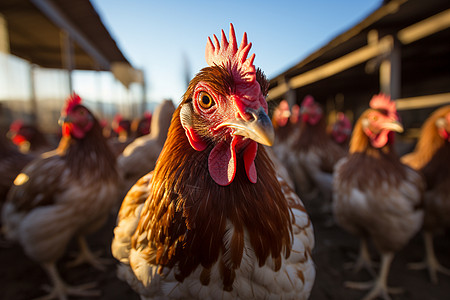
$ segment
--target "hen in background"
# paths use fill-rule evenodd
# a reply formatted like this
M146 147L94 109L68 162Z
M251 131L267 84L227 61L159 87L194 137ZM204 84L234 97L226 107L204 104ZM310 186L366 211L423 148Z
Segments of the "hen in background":
M301 117L301 123L300 130L293 145L294 151L290 156L288 164L290 172L296 185L296 189L301 198L306 197L305 201L321 198L320 206L322 211L326 212L330 212L333 168L337 161L346 155L346 151L332 140L327 133L326 129L327 125L323 110L319 103L315 102L313 97L309 95L304 98L300 107Z
M274 109L272 117L272 123L274 128L275 134L275 140L273 150L276 155L281 161L285 161L287 154L292 151L292 139L294 136L293 132L295 127L290 121L291 113L288 102L286 100L282 100L276 108Z
M288 102L283 99L273 111L272 118L272 123L274 128L275 136L274 146L265 148L273 162L278 174L284 178L291 188L295 189L295 184L286 166L288 162L287 157L292 151L292 143L295 136L295 130L299 128L292 120L293 115L291 113Z
M6 196L13 183L13 182L16 177L21 171L35 156L31 154L25 154L19 151L16 146L11 143L6 137L5 135L0 135L0 199L0 208L1 208L6 199Z
M331 126L330 130L329 130L331 138L347 152L348 151L349 143L352 131L352 125L350 121L347 117L343 112L338 112L336 115L336 119L335 121Z
M112 150L117 158L123 151L134 139L131 135L131 121L125 118L120 114L116 114L111 124L111 133L108 142Z
M40 154L54 149L55 147L40 129L37 125L29 124L24 123L22 120L16 120L11 124L7 135L11 140L18 148L22 153L33 153L38 155Z
M417 144L413 152L402 157L402 162L421 172L424 176L426 180L426 191L424 195L424 209L425 213L424 217L423 232L426 254L425 262L420 264L413 264L412 268L428 268L429 275L432 282L436 284L438 283L437 273L440 272L450 276L450 270L441 265L435 255L433 244L433 238L436 234L441 233L450 227L450 104L438 109L426 120L421 129L421 133Z
M131 124L131 137L136 138L149 134L151 130L151 126L152 114L149 112L145 112L143 116L134 120Z
M214 44L208 39L205 56L209 66L201 70L191 81L180 105L174 113L166 142L153 172L143 177L131 189L124 200L120 210L112 246L113 255L120 261L119 276L126 281L145 299L263 299L267 298L308 299L315 277L315 271L311 256L314 240L311 222L300 200L284 181L279 179L263 145L272 145L274 137L273 127L267 113L266 93L269 85L262 72L253 65L255 54L247 58L250 47L245 34L238 48L234 30L230 24L229 43L222 30L221 43L214 35Z
M409 241L419 230L422 224L423 212L421 208L424 183L420 174L411 168L401 163L394 150L394 132L402 132L403 128L399 121L394 102L384 95L375 95L370 102L370 108L363 112L355 125L350 144L349 155L336 164L333 185L333 210L336 221L342 228L361 239L360 255L356 265L356 270L364 266L370 268L370 257L368 250L367 241L371 239L381 255L381 268L375 283L347 283L348 287L371 290L364 299L373 299L379 296L389 300L387 281L390 266L396 252L406 245Z
M73 237L77 237L81 250L80 255L75 264L86 261L98 268L104 267L90 251L84 236L97 230L103 225L112 207L116 203L118 178L115 159L102 134L100 125L94 116L81 102L81 98L74 94L67 101L61 113L61 120L63 136L57 149L43 155L26 166L15 180L2 210L3 228L7 238L20 243L27 255L42 266L52 281L53 287L48 297L64 299L69 295L87 296L94 294L87 286L71 287L62 280L55 265L64 253L69 242Z
M140 178L155 168L156 162L166 139L172 116L175 108L171 100L163 100L155 109L153 114L151 126L152 130L150 134L137 138L125 148L121 155L118 158L118 169L123 181L123 185L121 189L124 197L128 191L137 181Z

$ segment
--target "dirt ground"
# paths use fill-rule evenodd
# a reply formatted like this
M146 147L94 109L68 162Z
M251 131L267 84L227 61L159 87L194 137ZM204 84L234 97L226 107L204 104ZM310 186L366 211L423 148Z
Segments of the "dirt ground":
M358 240L336 226L328 226L329 218L322 214L316 213L314 207L308 207L315 230L316 246L313 254L317 272L315 284L310 299L315 300L345 300L362 299L366 292L352 290L344 287L344 281L368 281L371 277L364 271L358 274L344 268L344 264L353 261L358 251ZM450 299L450 278L439 274L439 285L431 284L425 271L413 271L406 268L407 263L420 261L423 257L423 244L419 234L395 257L389 277L390 286L401 287L405 290L402 295L391 296L393 300L445 300ZM49 282L47 276L37 264L26 257L20 246L0 247L0 299L15 300L27 300L46 295L41 287ZM135 300L140 299L126 284L118 279L115 274L115 262L111 256L110 245L114 223L114 218L112 215L106 226L99 232L89 238L89 242L94 250L102 250L105 257L111 258L111 263L105 273L86 265L70 268L66 267L67 262L71 260L68 254L60 262L58 266L64 279L69 283L75 285L91 282L97 282L97 286L101 291L101 299L124 299ZM450 234L436 238L435 243L436 253L442 264L450 267ZM76 249L73 244L70 249ZM374 258L378 259L374 251Z

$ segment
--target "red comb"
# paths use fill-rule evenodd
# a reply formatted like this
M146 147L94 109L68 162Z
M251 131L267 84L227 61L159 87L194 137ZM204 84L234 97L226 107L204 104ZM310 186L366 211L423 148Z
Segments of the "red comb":
M12 132L17 133L23 125L23 121L21 120L17 120L13 122L10 125L9 130Z
M63 114L67 114L70 111L76 106L81 104L82 100L79 95L74 92L67 98L66 103L62 111Z
M350 122L346 115L342 112L338 112L337 115L337 120L342 122L350 124Z
M256 78L256 72L253 63L255 56L253 53L248 59L247 57L252 44L247 42L247 36L245 31L239 48L237 46L235 33L233 25L230 23L229 40L228 42L223 29L221 33L221 43L215 35L213 35L214 40L214 44L208 36L207 46L206 44L205 57L209 66L220 65L228 68L232 73L235 79L239 78L244 81L253 82Z
M302 102L301 106L310 106L314 104L315 103L314 99L311 95L307 95Z
M122 115L118 113L118 115L117 113L114 117L114 122L118 122L117 123L123 120L123 116Z
M390 96L381 93L377 95L374 95L370 101L369 106L373 109L385 110L387 112L388 116L397 117L397 113L396 106L395 102L391 101Z

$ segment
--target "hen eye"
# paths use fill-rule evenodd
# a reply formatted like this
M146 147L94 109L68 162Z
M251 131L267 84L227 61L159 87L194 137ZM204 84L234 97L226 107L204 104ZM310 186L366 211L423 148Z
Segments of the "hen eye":
M211 96L208 94L204 92L201 92L199 96L199 103L202 108L207 109L211 107L215 104Z

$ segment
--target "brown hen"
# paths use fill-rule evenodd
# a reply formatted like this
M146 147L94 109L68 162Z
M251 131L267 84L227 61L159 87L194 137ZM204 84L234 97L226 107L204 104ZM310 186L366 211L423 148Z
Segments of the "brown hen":
M98 259L89 251L84 236L97 230L103 225L112 207L116 201L118 178L114 156L103 137L100 125L92 113L81 103L81 99L75 94L67 100L61 114L61 120L63 136L57 149L42 156L25 167L15 180L2 211L2 215L5 235L10 239L19 242L28 256L42 266L52 281L53 286L49 298L67 299L67 295L89 296L97 293L88 289L89 285L76 287L68 286L60 277L56 264L64 253L70 240L76 236L81 248L81 254L74 264L86 261L98 268L103 268Z
M263 299L267 298L308 299L314 280L315 271L311 256L314 240L311 222L299 198L277 174L271 161L262 145L272 145L274 137L272 124L267 114L266 96L268 83L262 72L253 65L254 55L247 58L251 45L247 43L246 34L238 48L233 27L230 25L230 41L222 34L221 43L214 35L214 43L209 39L206 50L206 57L209 67L203 69L192 79L180 105L174 113L166 142L153 172L140 179L130 190L122 204L112 246L113 255L120 261L119 274L145 299Z
M416 264L411 265L414 269L427 267L431 281L436 284L438 281L437 273L440 272L450 276L450 269L443 267L438 261L434 252L433 241L432 237L450 227L450 104L436 110L425 122L422 127L420 137L414 151L402 157L402 162L421 172L425 176L426 182L426 191L424 197L424 206L425 214L424 218L423 235L425 244L426 256L424 263Z
M379 274L375 282L363 283L346 283L349 287L361 289L371 289L364 299L373 299L379 296L390 300L389 293L394 290L388 289L387 281L390 265L396 253L417 233L422 224L423 212L421 208L424 183L419 173L407 166L401 163L393 149L394 137L393 132L402 132L403 128L399 122L394 102L384 95L377 95L372 98L369 109L362 114L355 125L350 143L349 155L337 163L333 177L333 210L336 221L344 229L359 238L361 242L360 255L354 270L363 266L370 267L370 257L367 249L367 241L371 240L381 255L382 259Z

